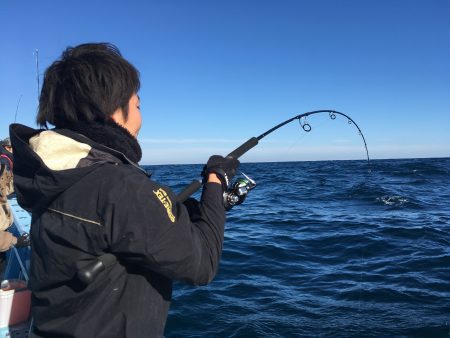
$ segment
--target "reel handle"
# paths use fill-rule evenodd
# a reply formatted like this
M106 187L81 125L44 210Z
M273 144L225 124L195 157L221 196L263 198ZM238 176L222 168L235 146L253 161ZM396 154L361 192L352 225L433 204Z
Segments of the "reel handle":
M252 137L244 143L227 155L227 157L232 157L237 159L254 147L258 144L258 138ZM202 180L195 180L190 184L179 194L178 193L177 199L179 202L183 202L190 196L198 190L199 190L202 185Z

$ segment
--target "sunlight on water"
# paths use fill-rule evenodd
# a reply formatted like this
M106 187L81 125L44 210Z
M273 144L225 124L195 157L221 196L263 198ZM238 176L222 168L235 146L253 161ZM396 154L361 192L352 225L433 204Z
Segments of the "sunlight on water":
M376 199L386 205L391 205L400 206L408 202L408 199L404 198L403 198L400 196L383 196Z

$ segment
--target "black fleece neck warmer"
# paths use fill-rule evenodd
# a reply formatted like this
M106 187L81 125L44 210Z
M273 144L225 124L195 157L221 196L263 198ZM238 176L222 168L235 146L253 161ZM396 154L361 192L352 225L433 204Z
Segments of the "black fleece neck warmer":
M89 124L81 122L71 127L70 129L85 136L94 141L108 147L123 153L126 157L135 163L138 163L142 157L142 151L140 146L136 139L129 132L129 131L112 120L109 120L105 122L94 124Z

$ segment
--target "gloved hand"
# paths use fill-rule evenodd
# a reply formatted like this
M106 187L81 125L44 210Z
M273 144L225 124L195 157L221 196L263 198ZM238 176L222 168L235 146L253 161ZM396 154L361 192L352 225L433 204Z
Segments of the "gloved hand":
M209 159L206 165L205 165L201 174L205 182L208 178L208 175L212 173L216 174L222 183L224 190L228 188L231 180L235 175L240 163L238 160L232 157L227 157L225 158L219 155L212 155Z
M17 239L16 248L27 247L25 246L30 246L30 235L28 233L24 233L19 237Z

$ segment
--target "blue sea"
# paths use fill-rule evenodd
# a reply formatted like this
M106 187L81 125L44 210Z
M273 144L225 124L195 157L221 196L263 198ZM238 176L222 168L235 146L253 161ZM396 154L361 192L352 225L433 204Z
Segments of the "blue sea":
M450 158L432 159L372 160L369 167L367 161L332 161L265 163L242 163L240 169L258 182L244 203L228 212L224 246L219 273L209 286L195 287L175 282L173 298L165 333L169 337L450 337ZM198 178L201 165L149 166L155 180L168 185L178 192L193 179Z

